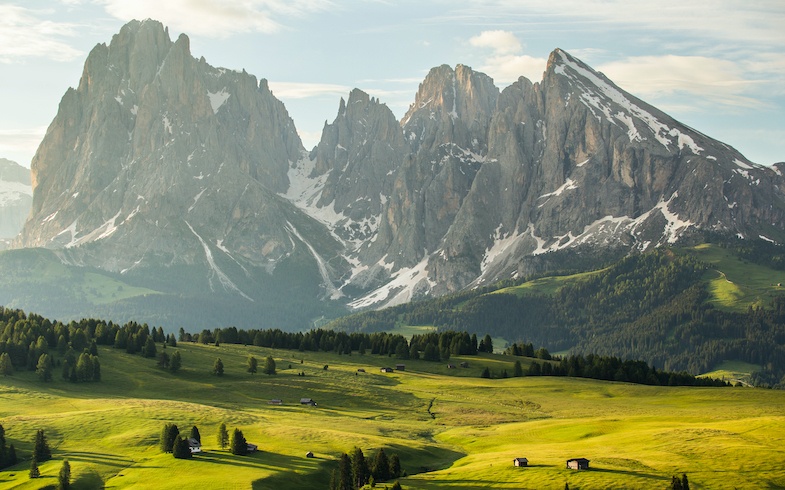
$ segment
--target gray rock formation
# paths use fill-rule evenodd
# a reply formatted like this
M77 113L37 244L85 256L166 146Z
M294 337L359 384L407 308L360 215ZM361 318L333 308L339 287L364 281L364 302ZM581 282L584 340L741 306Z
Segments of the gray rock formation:
M378 307L527 274L535 257L565 249L633 251L669 244L702 229L785 243L785 164L768 168L753 164L735 150L684 125L620 89L607 78L561 50L553 51L541 83L522 78L500 92L491 78L462 65L434 67L419 87L414 103L399 124L387 106L358 89L351 92L313 150L306 154L284 105L254 75L215 68L191 56L186 35L172 42L160 22L130 22L106 45L98 45L88 57L78 89L69 89L32 163L34 197L31 214L15 246L50 248L64 263L92 266L144 284L166 284L174 295L184 291L219 292L247 304L271 303L247 311L258 317L277 307L301 314L322 299L338 300L320 306ZM283 305L279 298L308 294L300 303Z

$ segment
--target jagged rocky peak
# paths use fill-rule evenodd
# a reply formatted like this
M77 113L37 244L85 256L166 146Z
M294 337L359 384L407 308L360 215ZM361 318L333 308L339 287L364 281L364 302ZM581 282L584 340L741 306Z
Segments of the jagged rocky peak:
M470 67L458 64L454 70L448 64L431 69L424 81L420 84L415 100L403 118L402 123L406 136L416 149L423 145L432 148L440 144L464 142L469 144L464 148L483 155L487 150L486 135L488 124L495 108L499 92L492 79L483 73L473 71Z
M35 180L34 208L17 245L68 248L77 263L89 257L93 265L117 271L162 260L168 263L194 263L205 260L206 247L217 247L256 262L272 263L290 252L292 247L284 219L292 206L275 195L288 187L287 173L290 163L302 157L302 145L292 121L281 102L272 95L265 80L258 82L253 75L214 67L191 56L188 37L183 34L173 43L161 23L149 21L127 23L108 46L98 44L89 56L78 89L68 89L32 163Z
M292 168L289 175L291 186L287 195L308 212L317 215L353 249L357 247L376 233L383 207L391 192L396 172L409 149L399 124L391 110L377 99L358 89L350 91L348 102L341 98L338 113L333 123L325 124L320 142L311 152L308 160L297 162Z

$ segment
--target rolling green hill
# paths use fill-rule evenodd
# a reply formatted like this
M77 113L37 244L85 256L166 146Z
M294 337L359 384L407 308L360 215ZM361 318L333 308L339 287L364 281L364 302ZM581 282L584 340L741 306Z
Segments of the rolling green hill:
M743 361L761 371L757 382L779 384L785 374L785 288L785 271L773 268L770 264L753 262L753 255L744 256L738 248L705 244L692 247L659 250L652 253L630 256L608 266L584 272L545 276L462 292L458 294L399 306L380 311L360 313L333 321L328 327L352 331L400 331L412 326L464 330L506 339L511 342L530 342L557 352L592 353L644 360L666 370L686 370L694 374L710 371L723 361Z
M54 484L63 458L70 461L76 488L230 488L283 489L326 488L339 455L357 446L369 457L379 448L399 455L408 476L400 480L405 489L564 488L565 483L584 490L611 488L645 489L666 487L672 475L687 473L693 489L778 488L785 486L785 391L744 388L667 388L566 378L534 377L480 380L479 373L486 366L495 371L512 368L512 357L488 354L450 360L468 360L470 367L448 370L444 364L406 360L406 371L383 375L378 368L396 363L386 356L332 354L276 350L233 345L212 346L180 342L183 369L175 375L155 368L155 361L109 348L100 348L103 375L100 383L71 384L59 379L43 384L31 371L0 378L0 423L20 456L28 458L35 429L43 428L53 449L55 459L41 464L42 479L28 480L29 460L0 472L0 489L35 488ZM189 460L178 460L158 450L158 435L165 422L174 422L186 433L193 424L199 427L205 452ZM223 422L230 431L237 426L261 451L246 457L234 456L216 445L217 426ZM279 370L273 377L245 372L247 355L274 357ZM591 460L591 471L576 472L565 469L565 459L582 456ZM217 356L227 368L222 378L209 373ZM512 458L528 457L530 468L513 468ZM319 404L313 408L298 404L300 397L311 397ZM283 406L267 404L272 397L284 400ZM305 458L306 451L314 451L316 458Z

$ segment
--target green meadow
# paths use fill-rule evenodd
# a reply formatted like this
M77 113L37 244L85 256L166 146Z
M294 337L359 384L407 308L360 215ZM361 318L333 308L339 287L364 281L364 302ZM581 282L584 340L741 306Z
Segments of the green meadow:
M397 453L407 474L399 482L407 489L563 489L567 482L571 489L666 489L672 475L688 474L692 489L785 488L785 392L747 388L693 388L653 387L579 379L543 377L481 379L478 374L487 366L496 377L505 369L511 374L514 358L498 355L453 357L449 363L469 362L469 368L449 369L446 363L404 360L374 355L307 353L231 345L216 346L179 343L184 368L176 375L156 368L153 360L102 347L102 382L76 385L59 380L42 384L33 373L22 372L0 379L0 421L23 462L0 473L0 489L36 489L55 485L63 458L71 463L74 488L185 488L326 489L340 454L359 446L369 459L382 446L388 454ZM200 429L204 452L190 460L178 460L158 450L158 435L166 422L173 422L186 434L194 424ZM242 430L247 440L259 446L259 451L249 456L235 456L217 446L216 435L219 424ZM40 465L42 479L28 479L29 459L34 433L44 428L55 458ZM278 375L250 374L245 371L248 354L262 361L269 354L276 359ZM584 457L591 460L591 470L578 472L565 469L567 458ZM383 375L378 368L405 362L406 371ZM225 363L224 377L209 374L217 356ZM530 468L514 468L511 462L516 457L528 457ZM317 407L299 405L302 397L314 398ZM274 397L284 401L282 406L268 404ZM316 458L304 457L311 450Z

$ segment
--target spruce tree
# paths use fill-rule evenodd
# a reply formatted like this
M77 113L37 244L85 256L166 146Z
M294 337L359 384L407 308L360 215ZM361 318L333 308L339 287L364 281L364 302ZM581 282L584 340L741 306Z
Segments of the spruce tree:
M163 428L160 435L160 441L159 446L162 452L173 452L174 443L179 434L179 429L175 424L171 423L166 423Z
M173 442L173 449L172 453L174 458L181 459L190 459L192 456L187 438L182 438L178 433Z
M265 360L265 363L263 371L265 374L272 375L276 374L276 364L272 356L267 356Z
M230 441L230 449L232 454L237 455L247 455L247 442L243 434L239 429L235 428Z
M13 374L13 365L10 357L8 353L4 352L0 355L0 373L4 376L8 376Z
M682 490L689 490L689 482L686 474L685 472L682 476L681 482L682 486Z
M225 449L227 447L229 440L229 436L226 427L225 423L221 423L218 430L217 438L217 442L221 449Z
M31 459L31 463L29 473L29 478L33 479L41 477L40 476L40 471L38 467L38 463L36 457L35 459L35 455L33 455Z
M353 483L358 488L360 488L367 483L369 474L368 466L363 453L360 448L355 447L350 456L351 462Z
M520 361L516 360L514 367L513 376L516 377L522 377L523 375L523 371L522 366Z
M70 490L71 481L71 470L69 462L66 460L64 460L59 473L58 482L58 490Z
M391 490L402 490L401 484L400 483L396 481L391 488Z
M489 378L491 377L490 372L488 367L485 367L481 374L481 378Z
M375 457L373 467L373 473L374 479L378 482L382 482L386 481L390 479L390 464L387 456L383 448L380 448Z
M247 372L254 374L257 372L258 363L257 359L253 356L249 356L247 360Z
M189 436L189 438L197 440L201 445L201 437L198 428L194 425L191 429Z
M50 354L42 353L39 358L36 367L36 372L40 380L46 382L52 380L52 364L51 357L48 355Z
M224 366L222 361L221 358L216 358L213 368L213 374L217 375L218 376L223 376L224 372Z
M179 351L176 351L171 357L169 364L169 371L173 373L178 372L182 365L181 360L181 356Z
M390 474L391 478L398 478L401 476L402 472L399 456L396 454L392 454L389 459L390 467Z
M338 480L338 484L337 486L338 490L354 490L352 479L351 462L349 457L346 453L342 453L339 461Z
M142 352L143 357L148 358L155 358L157 354L157 350L156 347L155 342L151 336L148 336L143 347Z
M34 445L33 455L36 457L37 461L42 462L51 459L51 451L48 444L47 439L42 429L38 429L35 436Z

